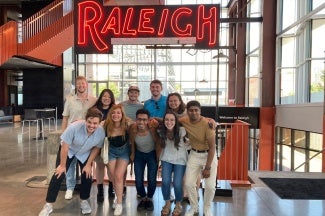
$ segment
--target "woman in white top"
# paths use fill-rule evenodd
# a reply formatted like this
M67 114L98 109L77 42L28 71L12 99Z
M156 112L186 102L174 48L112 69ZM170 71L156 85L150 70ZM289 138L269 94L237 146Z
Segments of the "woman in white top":
M169 215L171 206L170 195L170 191L171 182L173 182L175 197L176 204L174 209L172 215L175 216L181 215L182 211L181 200L182 202L183 188L182 184L183 182L183 177L185 172L187 160L187 145L185 141L186 132L184 128L179 125L177 116L172 110L168 110L164 116L163 121L163 126L159 130L160 141L162 149L161 157L160 157L162 168L162 191L163 197L166 203L161 212L162 216Z

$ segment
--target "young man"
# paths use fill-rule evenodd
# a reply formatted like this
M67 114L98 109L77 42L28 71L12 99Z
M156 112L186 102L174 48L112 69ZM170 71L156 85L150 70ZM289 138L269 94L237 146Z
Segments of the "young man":
M180 118L179 120L187 132L189 137L191 148L187 164L185 178L185 187L187 188L191 209L184 215L191 216L199 212L196 185L197 176L201 173L201 177L205 179L204 206L204 215L208 216L212 215L210 209L212 201L215 195L217 168L217 163L215 139L216 139L215 129L212 129L209 125L209 120L201 115L201 104L197 101L191 101L187 103L187 116Z
M86 112L89 108L94 106L97 100L95 97L88 95L88 83L85 77L79 75L76 79L76 94L71 96L66 99L64 106L63 116L62 123L62 132L66 129L68 125L77 120L85 119ZM75 177L76 169L76 159L71 164L71 165L66 175L66 182L67 190L65 195L65 199L72 199L73 193L76 183L76 175Z
M130 131L131 154L130 157L131 162L134 162L135 179L137 194L142 198L137 208L139 210L144 210L153 211L154 208L152 200L154 194L156 189L156 181L158 165L157 155L160 154L158 146L159 145L158 136L156 131L154 127L149 128L148 122L150 115L148 110L144 109L139 109L136 113L136 123L131 126ZM148 183L147 192L145 191L144 182L144 170L147 165L147 179Z
M140 90L139 90L138 86L130 86L127 94L129 99L120 103L123 105L126 115L134 121L136 121L136 111L143 108L143 104L139 101Z
M51 179L48 189L46 199L46 203L38 216L48 216L53 210L52 202L53 204L55 202L60 189L61 184L65 177L66 172L74 159L78 160L81 170L81 181L80 194L82 215L91 213L91 208L87 200L90 196L92 181L92 168L91 166L94 159L99 153L103 145L105 134L104 130L100 125L102 114L97 108L92 108L88 110L85 120L76 121L67 128L61 136L61 145L58 152L57 159L57 167Z
M167 97L161 94L163 87L162 88L162 83L161 81L156 79L157 80L152 80L150 84L151 98L145 101L144 104L144 109L148 110L150 114L151 117L156 117L162 119L166 111L166 103Z

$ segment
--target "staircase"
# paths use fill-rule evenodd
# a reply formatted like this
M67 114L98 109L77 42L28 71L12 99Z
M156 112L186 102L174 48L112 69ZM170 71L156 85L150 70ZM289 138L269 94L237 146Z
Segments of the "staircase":
M64 51L73 46L74 41L73 11L68 12L64 11L64 5L74 3L70 0L56 0L28 19L22 22L21 28L18 29L18 23L14 21L11 21L0 27L0 65L1 65L13 57L21 57L53 65L62 66L62 60L61 56ZM22 42L18 44L18 33L20 29L22 33Z

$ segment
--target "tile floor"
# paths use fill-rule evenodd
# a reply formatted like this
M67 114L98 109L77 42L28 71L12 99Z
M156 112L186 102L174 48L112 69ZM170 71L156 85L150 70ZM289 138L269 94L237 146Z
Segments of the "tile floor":
M39 176L46 176L47 168L47 148L46 143L42 140L28 140L28 134L21 134L21 127L20 123L0 123L0 172L1 176L0 181L0 215L9 216L37 216L45 201L46 191L46 185L44 181L28 182L28 179ZM279 198L267 187L259 180L259 176L283 176L285 177L295 175L306 177L314 177L325 178L325 174L316 174L273 172L250 172L249 175L255 183L249 188L233 188L233 193L232 197L216 196L212 205L213 215L238 216L248 215L253 216L316 216L325 215L325 200L284 200ZM128 216L145 215L154 216L159 215L164 202L162 196L160 187L157 188L154 198L154 206L155 208L153 212L137 212L136 208L138 201L136 198L136 191L134 186L127 186L127 195L123 203L123 214ZM54 210L51 215L56 216L81 215L78 192L75 192L73 199L69 201L64 200L64 191L59 193L57 201L54 205ZM97 204L96 199L97 188L94 182L91 194L90 202L93 210L91 215L113 215L113 211L111 207L113 200L107 198L107 190L105 190L105 201L101 204ZM184 203L183 213L190 207ZM202 216L202 202L200 202L200 215Z

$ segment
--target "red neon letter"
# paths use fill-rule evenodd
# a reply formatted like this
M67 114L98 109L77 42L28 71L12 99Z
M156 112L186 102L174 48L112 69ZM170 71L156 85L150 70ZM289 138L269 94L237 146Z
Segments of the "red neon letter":
M154 9L141 9L140 14L139 21L138 32L150 33L150 34L154 33L154 28L148 24L152 23L151 22L151 18L155 13Z
M165 32L166 23L169 12L169 9L163 9L160 22L158 32L158 36L163 36Z
M197 39L202 41L205 35L205 34L209 34L209 46L211 46L216 45L217 41L217 8L215 7L211 8L210 11L209 15L208 17L204 17L204 5L200 5L198 8L197 27L198 28L197 33ZM205 29L204 26L207 26Z
M178 36L184 37L189 36L191 36L192 30L192 26L191 24L187 24L184 30L179 27L180 20L179 22L181 16L189 16L192 14L192 10L188 8L182 7L175 10L171 18L171 27L174 33Z
M108 48L107 44L103 42L98 31L98 26L102 18L102 10L100 6L100 5L95 2L89 1L85 1L78 4L78 18L79 22L78 31L78 44L85 45L87 40L86 35L90 34L91 39L94 44L99 51L103 51Z
M107 19L107 20L101 31L102 34L106 34L110 29L114 34L115 35L119 35L120 33L121 16L121 12L120 8L116 7L114 7L111 12Z
M136 30L130 28L130 23L132 20L134 16L134 8L128 8L127 11L125 18L125 20L122 32L123 35L131 35L135 36L137 32L136 31Z

